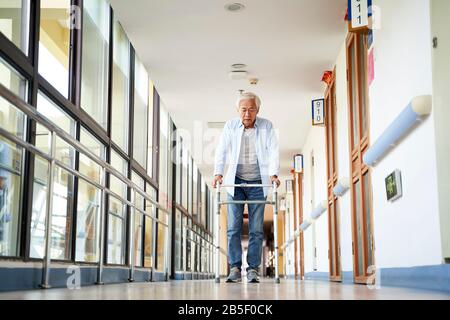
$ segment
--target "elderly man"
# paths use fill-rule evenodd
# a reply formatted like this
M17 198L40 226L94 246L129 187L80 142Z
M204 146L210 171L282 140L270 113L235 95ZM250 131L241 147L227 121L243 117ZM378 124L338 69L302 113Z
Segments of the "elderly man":
M215 174L213 184L214 189L218 184L222 184L223 174L227 156L229 165L227 173L224 179L225 184L271 184L275 182L279 185L278 173L279 169L279 151L277 139L271 121L258 117L261 101L257 95L247 92L240 95L237 102L237 109L239 117L228 121L225 125L215 155ZM263 236L264 204L249 204L248 208L249 216L249 239L247 259L248 264L247 273L247 282L259 283L258 271L261 263ZM242 251L241 238L244 204L228 204L228 257L231 270L226 282L241 282ZM268 188L255 187L251 188L239 188L227 188L228 200L266 200Z

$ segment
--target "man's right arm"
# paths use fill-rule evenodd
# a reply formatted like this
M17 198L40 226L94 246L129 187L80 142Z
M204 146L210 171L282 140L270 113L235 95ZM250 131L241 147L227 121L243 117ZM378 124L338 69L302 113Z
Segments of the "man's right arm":
M214 176L213 185L214 189L218 183L222 183L222 179L224 174L224 171L226 160L228 148L230 141L230 131L228 127L228 123L226 123L222 132L219 139L219 142L216 149L215 154Z

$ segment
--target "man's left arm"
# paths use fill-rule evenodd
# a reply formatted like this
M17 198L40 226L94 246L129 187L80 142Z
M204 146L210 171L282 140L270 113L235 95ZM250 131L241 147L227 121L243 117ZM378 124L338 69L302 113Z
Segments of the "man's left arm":
M276 135L276 131L271 124L269 131L268 147L269 153L269 175L271 179L271 182L276 181L279 187L280 181L278 180L279 172L279 147L278 140Z

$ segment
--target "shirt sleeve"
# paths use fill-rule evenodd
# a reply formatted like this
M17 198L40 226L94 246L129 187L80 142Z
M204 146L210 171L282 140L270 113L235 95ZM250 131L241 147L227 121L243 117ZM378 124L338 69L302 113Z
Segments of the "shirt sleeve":
M226 161L227 151L230 141L230 131L228 121L225 125L223 130L220 136L218 145L217 146L215 153L215 158L214 175L224 175L224 169Z
M276 132L272 124L270 124L269 129L268 149L269 151L269 176L275 176L273 175L279 176L279 146Z

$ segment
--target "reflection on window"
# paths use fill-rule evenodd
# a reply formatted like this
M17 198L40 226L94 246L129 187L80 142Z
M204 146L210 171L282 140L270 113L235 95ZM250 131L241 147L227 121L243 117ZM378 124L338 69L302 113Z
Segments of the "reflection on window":
M98 262L98 251L100 238L99 234L100 222L100 211L101 191L92 185L79 178L78 183L77 225L76 244L76 260L86 262ZM97 183L101 183L101 171L100 166L85 156L80 154L79 171ZM105 159L105 147L82 127L80 134L80 142L101 159Z
M144 267L148 268L153 267L153 240L154 220L146 216L145 219L145 223L144 246ZM152 202L146 200L146 213L152 216L152 217L156 217L156 207L150 203ZM147 183L147 193L152 199L156 199L156 195L157 193L155 189L151 185Z
M111 149L111 164L113 167L115 169L124 176L127 177L128 175L128 165L127 161L118 154L118 153ZM117 194L119 196L126 200L127 197L127 185L114 175L110 174L110 190Z
M28 46L29 24L29 0L10 0L0 2L0 32L2 33L27 55L28 53Z
M70 42L70 0L41 0L40 34L39 47L39 73L64 96L68 97L69 50Z
M18 246L19 236L21 188L22 174L23 149L19 147L2 137L0 139L0 256L17 256L19 248Z
M129 110L130 58L130 43L126 35L119 22L115 19L114 23L113 44L113 59L112 108L112 117L111 130L112 140L123 150L127 152L128 150L128 139L129 129L128 131Z
M51 235L51 258L61 260L69 260L71 251L71 206L73 199L73 176L62 169L58 168L55 171L55 175L53 183L53 199ZM44 245L46 210L46 196L48 188L48 168L47 164L40 161L35 161L35 179L34 183L36 187L33 196L33 210L31 226L31 235L30 256L34 258L43 258L45 250Z
M167 209L169 200L169 169L168 171L169 163L169 117L167 111L161 105L160 112L160 137L159 160L159 202L162 207Z
M106 130L107 124L108 82L108 65L109 43L109 4L104 0L90 0L83 2L83 31L82 68L81 107L91 116Z
M137 56L135 57L135 86L134 109L133 156L134 158L144 169L146 165L147 137L147 124L148 100L149 78L147 71Z
M74 189L74 177L63 169L59 168L55 170L53 184L53 201L51 243L51 258L56 259L65 260L70 259L71 247L72 208ZM48 165L46 161L40 160L36 157L34 172L33 207L32 211L30 252L30 256L34 258L42 258L44 255L44 240L45 232L46 204L48 185ZM51 121L69 134L75 137L75 120L66 114L46 96L39 92L38 96L37 111L46 117ZM74 169L75 157L75 150L62 140L58 138L56 141L56 148L55 152L56 158L70 167ZM49 131L40 125L37 125L36 134L36 146L44 152L50 153L49 147L50 135Z
M133 236L134 262L134 266L142 266L142 245L143 223L143 215L138 211L134 209L134 225ZM134 172L132 172L132 182L134 183L144 191L145 185L145 181L138 175ZM138 193L136 193L135 198L135 204L138 209L144 210L144 197Z
M127 206L121 201L111 196L109 198L108 230L108 245L107 262L110 264L114 264L121 265L125 264L125 251L126 243L125 239L126 233L126 218Z
M166 239L167 227L165 224L169 223L168 222L167 214L159 210L158 215L159 220L163 222L164 223L157 223L157 268L155 268L159 271L165 271L166 265L165 257L166 251L166 244L167 246Z
M40 92L38 94L37 107L37 111L43 115L52 122L72 136L75 137L76 124L74 119L68 115L59 107L46 96ZM74 148L68 145L65 141L58 137L56 139L56 149L55 154L56 158L74 169L75 153ZM43 126L37 123L36 130L36 146L41 150L49 154L51 153L49 148L51 136L49 131Z
M182 215L180 211L176 209L175 226L175 270L178 271L182 271L182 223L181 218L182 220Z
M149 97L148 101L149 101L148 124L148 139L147 162L147 172L150 177L153 177L153 139L154 117L154 87L153 83L149 78Z

